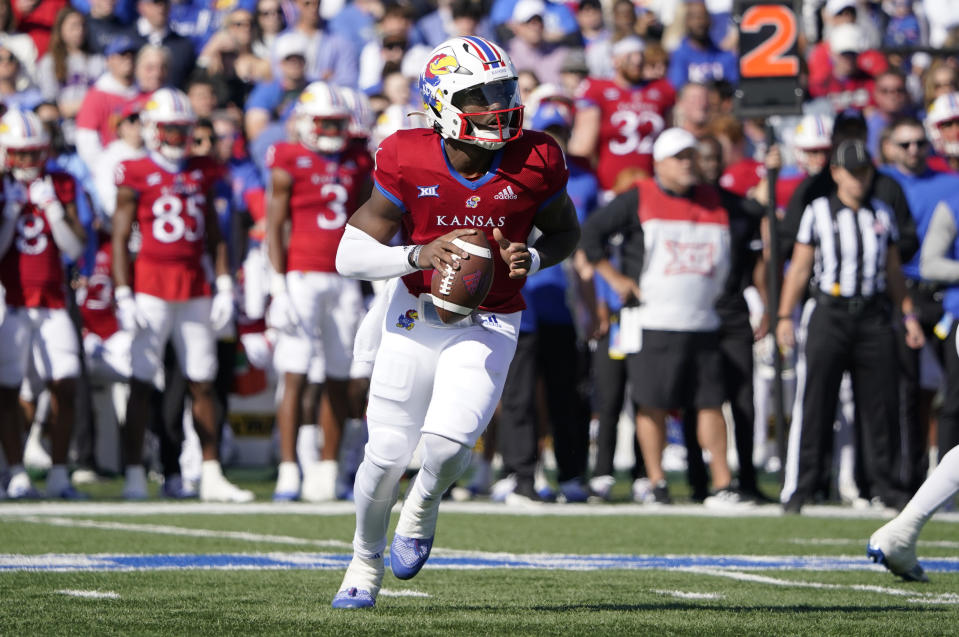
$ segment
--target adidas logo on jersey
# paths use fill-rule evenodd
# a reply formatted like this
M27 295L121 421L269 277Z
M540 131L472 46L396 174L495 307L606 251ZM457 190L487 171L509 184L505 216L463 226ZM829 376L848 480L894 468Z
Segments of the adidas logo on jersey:
M510 185L509 185L494 196L494 199L499 200L515 200L519 198L515 193Z

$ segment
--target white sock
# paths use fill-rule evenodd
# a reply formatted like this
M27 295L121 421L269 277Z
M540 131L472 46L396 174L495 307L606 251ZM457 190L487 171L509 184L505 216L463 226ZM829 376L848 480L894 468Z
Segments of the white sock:
M947 453L900 514L899 518L904 522L909 522L921 527L932 515L936 510L959 491L959 445Z
M442 495L468 467L471 456L471 449L451 440L429 433L423 435L424 462L409 490L395 532L403 536L424 539L434 537L439 505Z
M201 471L201 483L206 482L214 482L222 480L225 480L219 460L207 460L202 462Z
M320 433L318 425L314 424L306 424L299 427L297 433L296 450L298 460L301 466L306 466L319 461Z
M278 476L276 486L276 492L298 491L300 484L300 471L297 462L289 461L279 463L278 470Z

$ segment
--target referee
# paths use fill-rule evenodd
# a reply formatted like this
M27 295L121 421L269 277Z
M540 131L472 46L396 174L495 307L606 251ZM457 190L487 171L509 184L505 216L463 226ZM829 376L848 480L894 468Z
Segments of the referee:
M905 293L895 219L888 206L867 196L875 171L864 143L857 138L841 142L832 153L830 172L835 185L830 194L813 200L802 213L792 255L792 261L784 281L776 331L780 346L793 347L795 343L793 313L812 275L812 298L802 313L807 336L797 364L798 387L790 433L784 485L781 496L786 512L797 513L813 492L832 448L832 429L842 374L848 369L852 377L856 410L862 431L864 471L874 489L873 494L889 505L903 505L900 488L891 482L892 433L898 430L898 386L896 341L889 300L901 307L908 346L919 349L925 340L911 301Z

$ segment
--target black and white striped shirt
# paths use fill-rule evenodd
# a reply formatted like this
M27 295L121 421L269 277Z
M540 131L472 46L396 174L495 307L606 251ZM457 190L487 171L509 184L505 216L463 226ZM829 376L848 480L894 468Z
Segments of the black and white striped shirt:
M808 205L803 212L796 239L800 243L815 246L815 261L812 286L823 294L844 297L869 297L884 292L886 287L885 274L888 246L899 238L893 215L885 204L874 199L855 212L840 202L834 193L828 197L820 197Z

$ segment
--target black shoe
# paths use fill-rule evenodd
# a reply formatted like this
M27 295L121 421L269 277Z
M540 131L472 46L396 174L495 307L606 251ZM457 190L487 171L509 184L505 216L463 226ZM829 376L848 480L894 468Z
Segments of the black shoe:
M794 496L783 505L784 514L791 515L796 515L800 514L803 502L802 499Z
M652 497L649 503L656 504L662 504L667 505L672 503L668 488L667 482L663 480L654 485L652 491Z

